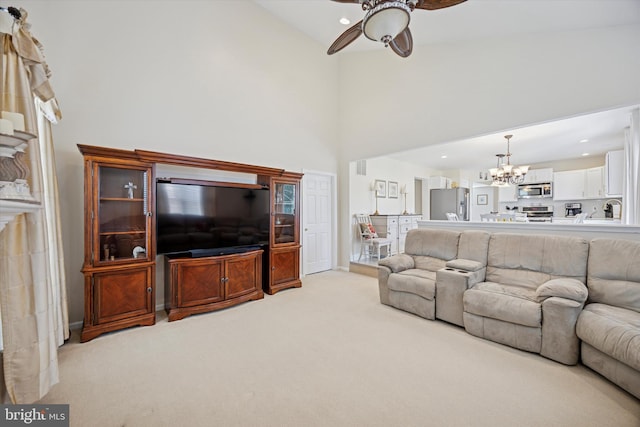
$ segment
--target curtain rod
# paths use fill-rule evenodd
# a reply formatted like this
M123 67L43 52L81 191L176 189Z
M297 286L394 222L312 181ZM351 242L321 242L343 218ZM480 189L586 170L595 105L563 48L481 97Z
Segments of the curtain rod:
M14 17L15 19L19 19L21 18L21 14L19 10L19 9L9 6L11 7L1 7L0 5L0 10L8 13Z

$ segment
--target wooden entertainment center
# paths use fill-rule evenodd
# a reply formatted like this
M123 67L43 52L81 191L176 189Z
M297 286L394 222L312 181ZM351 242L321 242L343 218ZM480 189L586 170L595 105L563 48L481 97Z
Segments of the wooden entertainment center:
M84 159L84 193L85 203L84 262L82 270L84 277L84 323L80 341L85 342L105 333L133 326L155 325L156 265L155 171L157 163L256 175L256 183L246 187L260 186L269 188L269 245L240 252L214 256L194 257L165 256L164 268L165 284L165 306L170 322L190 315L225 308L244 302L264 298L264 293L273 294L283 289L301 286L299 263L300 251L300 183L303 174L272 168L141 150L122 150L78 144Z

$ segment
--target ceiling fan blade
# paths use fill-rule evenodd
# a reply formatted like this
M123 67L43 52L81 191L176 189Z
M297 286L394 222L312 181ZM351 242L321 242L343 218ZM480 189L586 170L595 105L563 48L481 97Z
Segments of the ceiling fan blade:
M328 49L327 54L331 55L341 50L350 44L362 34L362 20L361 20L341 34Z
M448 7L454 6L463 2L467 0L419 0L415 7L419 9L434 10L440 9Z
M412 52L413 45L413 41L411 33L408 26L404 31L397 35L389 44L392 50L398 55L404 58L408 57Z

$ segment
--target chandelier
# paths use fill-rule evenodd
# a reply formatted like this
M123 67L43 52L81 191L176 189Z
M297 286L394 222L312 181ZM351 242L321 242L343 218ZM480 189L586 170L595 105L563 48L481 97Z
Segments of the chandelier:
M529 166L522 166L518 167L511 165L510 160L511 155L510 150L510 140L513 135L505 135L507 142L507 150L506 154L497 154L498 159L496 168L492 168L489 170L492 180L492 186L508 186L509 184L516 185L524 182L524 178L529 169ZM503 162L506 156L506 164Z

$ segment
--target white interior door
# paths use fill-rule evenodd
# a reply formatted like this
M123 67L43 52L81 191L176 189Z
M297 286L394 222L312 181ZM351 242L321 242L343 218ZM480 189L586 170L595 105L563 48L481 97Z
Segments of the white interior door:
M333 204L332 175L309 173L305 172L302 180L303 184L303 207L302 211L303 223L303 274L310 274L331 269L332 263L332 241L333 231L332 220Z

